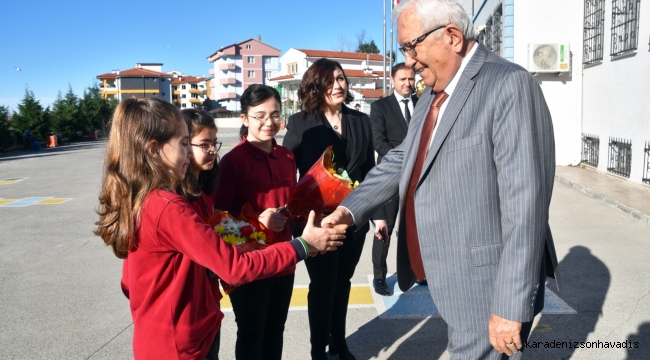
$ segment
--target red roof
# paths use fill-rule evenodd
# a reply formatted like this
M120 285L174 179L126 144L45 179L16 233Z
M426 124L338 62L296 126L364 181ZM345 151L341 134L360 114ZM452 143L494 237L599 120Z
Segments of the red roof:
M164 77L171 78L172 75L164 73L146 69L140 68L130 68L132 69L123 70L119 71L119 77ZM107 74L98 75L97 78L116 78L118 75L117 73L105 73Z
M179 78L176 78L172 79L171 83L172 85L176 85L190 83L198 83L208 79L203 77L187 76L179 76Z
M278 49L260 41L253 38L249 38L249 39L236 43L235 43L222 47L206 58L210 58L216 55L220 52L221 52L225 49L236 46L239 46L250 41L255 41L278 51L282 51Z
M367 99L376 98L382 98L383 96L383 90L381 89L374 89L372 90L360 90L361 94ZM387 91L387 96L388 94L388 88Z
M276 81L280 80L293 79L294 77L294 75L284 75L269 79L269 81Z
M370 72L365 72L362 70L349 70L345 69L344 72L347 77L360 78L374 78L379 76L375 74Z
M309 57L327 58L340 59L350 59L365 60L368 58L368 54L365 53L347 52L334 51L320 50L296 49L299 51L303 52ZM375 61L382 61L383 57L379 54L369 54L369 59Z

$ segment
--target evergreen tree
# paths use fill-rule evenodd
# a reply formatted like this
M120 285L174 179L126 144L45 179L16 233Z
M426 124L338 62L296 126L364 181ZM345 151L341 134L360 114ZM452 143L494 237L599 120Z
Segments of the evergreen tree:
M369 42L359 43L356 52L360 53L379 54L380 51L374 41L375 40L370 40Z
M87 128L104 129L107 123L110 121L111 109L108 102L103 98L100 91L99 84L95 82L85 90L83 97L79 102L81 123L89 127Z
M33 92L26 86L24 98L18 105L18 111L12 118L12 125L14 129L20 136L24 136L27 130L31 130L34 137L43 140L50 130L50 123L48 118L44 116L44 112L42 106L39 101L35 99Z
M0 143L6 148L10 148L13 144L12 138L10 136L8 128L9 128L9 124L8 120L9 114L9 108L5 106L0 105Z
M53 130L57 133L69 138L75 137L78 130L79 131L86 132L91 126L80 120L79 112L78 99L72 90L71 85L63 98L59 91L51 112L52 124Z

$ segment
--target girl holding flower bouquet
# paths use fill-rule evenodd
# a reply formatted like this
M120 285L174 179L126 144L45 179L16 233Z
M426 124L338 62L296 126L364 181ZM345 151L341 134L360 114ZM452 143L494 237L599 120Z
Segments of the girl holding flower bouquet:
M354 100L349 91L349 82L341 66L338 62L324 58L313 63L304 74L298 93L302 111L290 117L283 145L292 150L295 156L301 178L307 173L314 163L318 161L327 147L332 146L336 168L347 171L352 182L362 181L375 164L374 151L369 116L344 106ZM305 263L311 280L308 297L308 312L311 336L311 355L313 360L327 360L325 349L329 344L329 353L337 356L342 360L355 359L348 349L345 333L347 308L351 286L351 279L361 255L366 234L369 229L369 224L356 224L356 231L348 230L345 246L324 255L307 259Z
M343 229L321 229L310 225L299 239L294 239L260 251L242 253L227 243L195 212L187 198L192 191L184 182L191 156L188 128L177 108L168 102L151 98L122 100L113 115L110 135L104 161L104 170L98 210L99 218L95 232L110 246L117 257L123 259L122 290L129 300L134 325L133 334L133 350L135 359L205 359L213 343L223 316L212 293L206 274L206 267L230 283L243 283L270 276L292 269L298 261L306 257L309 250L335 250L341 243Z
M274 88L260 84L253 84L246 89L241 97L242 141L224 156L220 164L220 171L215 208L227 211L237 217L244 204L250 204L264 226L273 232L273 241L266 241L274 247L292 239L291 228L287 216L275 211L288 202L289 196L296 183L296 165L291 151L277 144L274 137L280 129L280 95ZM231 293L230 297L238 328L235 355L237 360L259 360L263 359L280 360L282 356L283 334L293 288L295 268L290 268L274 277L256 281L239 286Z

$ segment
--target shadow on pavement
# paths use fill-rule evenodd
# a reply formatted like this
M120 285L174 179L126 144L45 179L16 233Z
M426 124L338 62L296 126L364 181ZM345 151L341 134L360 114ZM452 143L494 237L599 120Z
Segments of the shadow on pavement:
M78 150L102 147L106 146L106 141L97 141L73 143L69 145L60 146L55 148L46 148L39 151L23 151L7 152L4 156L0 157L0 162L4 161L26 159L32 158L53 156Z
M549 279L547 286L559 296L570 306L577 311L578 315L543 314L529 339L528 343L532 348L526 348L523 356L527 359L569 359L577 349L574 346L575 342L585 342L589 334L593 332L599 319L602 315L603 304L609 288L611 279L610 273L607 267L602 261L592 254L588 248L583 246L574 246L559 264L559 268L563 275L561 283L561 288L558 292L556 281ZM594 339L590 341L623 341L623 339ZM578 350L598 353L599 349L584 348ZM555 341L555 346L542 344ZM534 342L539 345L536 349ZM561 346L556 344L563 342Z
M645 322L639 326L637 333L633 334L628 337L628 343L632 344L633 348L627 350L627 360L645 360L650 359L650 322ZM638 345L638 347L633 347Z

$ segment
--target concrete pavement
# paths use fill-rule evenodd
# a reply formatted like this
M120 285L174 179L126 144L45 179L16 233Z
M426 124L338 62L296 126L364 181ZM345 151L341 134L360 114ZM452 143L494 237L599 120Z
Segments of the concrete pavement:
M92 231L101 177L101 165L105 142L89 142L33 153L8 153L0 159L0 305L0 359L131 359L132 326L127 302L119 288L120 262ZM578 168L558 168L551 210L551 224L556 243L563 279L559 291L552 279L547 286L558 298L577 313L542 313L539 318L528 345L542 345L526 350L526 359L649 359L650 353L650 229L634 211L646 216L650 215L646 207L650 202L648 187L632 184L613 177ZM373 298L372 304L350 307L348 318L348 344L358 359L446 359L446 326L441 318L431 315L401 316L398 310L407 308L417 293L427 296L428 289L420 289L399 296L395 301L399 316L385 316L386 300ZM309 342L307 315L302 306L291 310L286 324L284 360L308 360ZM226 312L222 334L221 359L233 359L236 326L232 312ZM370 253L372 238L368 235L362 257L352 282L360 287L368 287L372 268ZM64 202L11 207L2 199L21 200L29 198L70 199ZM604 342L628 342L639 344L637 349L602 349ZM303 264L299 264L296 276L296 287L305 287L310 282ZM578 342L579 348L544 348L544 344ZM389 252L389 273L395 269L395 248ZM237 141L236 136L222 137L225 149ZM219 129L222 134L235 134L237 129ZM15 179L5 184L4 179Z

